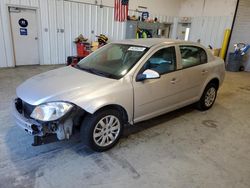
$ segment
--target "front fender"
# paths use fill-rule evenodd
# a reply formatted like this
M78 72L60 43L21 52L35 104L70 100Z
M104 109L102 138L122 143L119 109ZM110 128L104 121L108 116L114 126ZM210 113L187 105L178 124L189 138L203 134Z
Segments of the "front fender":
M87 112L91 114L93 114L100 109L106 106L113 105L117 105L122 107L126 111L128 118L129 123L133 124L133 90L132 85L128 84L126 84L118 88L114 88L113 93L112 91L108 91L104 92L101 94L97 92L92 94L81 97L75 100L74 103L75 104L80 107Z

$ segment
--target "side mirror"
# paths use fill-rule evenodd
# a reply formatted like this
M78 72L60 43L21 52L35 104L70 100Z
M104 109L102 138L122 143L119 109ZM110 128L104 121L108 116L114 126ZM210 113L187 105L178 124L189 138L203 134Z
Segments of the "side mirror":
M159 73L153 70L149 69L146 70L141 74L138 75L136 80L138 81L142 81L148 79L156 79L160 78L160 77Z

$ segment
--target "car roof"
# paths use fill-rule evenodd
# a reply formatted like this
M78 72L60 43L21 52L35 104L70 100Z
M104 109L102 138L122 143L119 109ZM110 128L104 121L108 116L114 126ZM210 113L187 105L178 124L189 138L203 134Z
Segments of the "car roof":
M150 38L148 39L130 39L122 40L114 42L114 43L121 44L126 44L140 46L148 47L150 48L156 45L163 44L161 43L170 44L181 44L201 46L197 43L186 41L181 40L177 40L162 38Z

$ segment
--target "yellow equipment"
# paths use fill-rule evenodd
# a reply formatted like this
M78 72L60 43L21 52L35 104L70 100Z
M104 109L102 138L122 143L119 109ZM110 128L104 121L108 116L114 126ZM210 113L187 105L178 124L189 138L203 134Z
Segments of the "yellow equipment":
M222 46L220 54L220 57L223 59L225 59L227 49L230 37L231 30L230 29L226 29L225 32Z

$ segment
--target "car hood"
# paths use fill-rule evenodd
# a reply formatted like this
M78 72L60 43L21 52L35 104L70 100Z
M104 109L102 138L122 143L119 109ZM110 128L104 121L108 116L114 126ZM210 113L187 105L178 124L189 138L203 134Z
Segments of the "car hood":
M78 97L83 97L87 95L91 95L91 93L95 93L99 90L104 89L104 87L108 87L114 84L118 81L115 80L92 74L85 71L81 70L68 66L69 67L64 67L46 72L33 77L27 80L18 87L16 91L17 92L17 96L26 102L32 105L38 105L42 103L54 101L66 101L74 103L80 98Z

